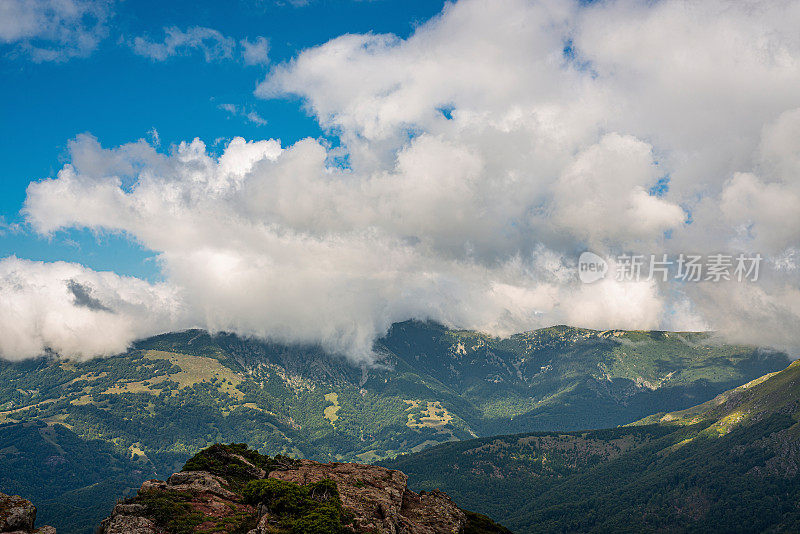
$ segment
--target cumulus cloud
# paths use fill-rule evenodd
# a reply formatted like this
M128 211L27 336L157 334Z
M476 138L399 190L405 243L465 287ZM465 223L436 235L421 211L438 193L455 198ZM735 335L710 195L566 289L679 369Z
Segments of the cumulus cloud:
M80 359L124 351L133 340L159 332L163 324L179 325L182 311L177 305L174 290L164 284L154 285L133 278L123 277L107 272L94 272L80 265L62 262L49 263L35 262L10 257L0 260L0 322L3 334L0 338L0 355L11 360L35 357L49 351Z
M656 197L648 192L648 188L657 182L659 170L652 154L652 147L646 143L633 137L607 134L597 143L579 153L573 162L558 179L555 189L554 210L553 216L560 225L574 233L591 246L597 248L609 243L623 246L644 238L680 228L686 218L682 209L676 204Z
M30 57L34 62L53 61L61 61L74 57L85 57L95 50L100 42L108 33L107 22L111 15L111 2L104 0L4 0L0 5L0 43L4 43L12 49L14 53Z
M765 125L756 154L757 165L755 172L735 173L725 185L722 194L720 207L725 221L737 228L744 239L756 244L760 250L774 254L779 254L800 243L800 109L792 109L780 115L776 120Z
M234 139L217 158L197 138L162 152L142 141L107 149L91 136L80 136L69 144L69 162L54 177L30 184L24 211L28 222L42 235L73 227L122 232L157 253L171 294L167 308L184 310L173 322L160 322L162 330L188 324L282 340L321 343L358 361L372 361L371 344L392 322L414 317L500 334L560 323L599 328L716 329L734 339L798 350L800 270L793 268L800 247L797 222L800 59L800 2L664 1L645 3L622 0L590 4L556 1L460 0L405 39L390 35L348 34L302 52L290 62L274 66L256 91L263 98L300 97L322 127L341 137L341 147L308 138L286 147L276 140ZM587 248L610 259L620 254L762 253L765 259L758 282L601 281L585 285L576 278L576 257ZM90 296L116 313L77 306L84 313L124 316L93 287Z

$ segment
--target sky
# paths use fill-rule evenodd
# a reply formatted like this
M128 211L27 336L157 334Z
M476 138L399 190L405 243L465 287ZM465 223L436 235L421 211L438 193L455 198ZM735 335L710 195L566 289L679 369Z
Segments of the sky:
M318 137L324 134L297 99L263 100L252 93L271 63L287 61L304 48L317 45L344 33L385 32L408 36L415 26L442 10L442 2L422 0L403 2L338 1L301 3L243 0L228 3L208 2L65 2L84 12L84 23L52 14L54 2L2 2L6 12L0 27L0 66L2 111L0 157L4 163L0 172L0 216L6 225L25 224L20 212L28 183L54 175L66 161L68 140L87 132L111 147L144 138L153 143L152 131L157 131L161 149L199 136L217 153L236 135L249 139L278 138L289 145L306 136ZM162 278L151 251L127 240L82 229L68 229L51 238L31 232L0 235L0 257L11 255L45 261L63 260L79 262L92 268L155 280ZM205 28L219 32L221 38L235 41L236 48L208 62L202 49L184 47L162 60L137 52L132 43L137 37L164 43L167 28ZM257 61L245 62L240 40L268 39L268 63ZM85 50L73 44L80 32L97 35ZM55 18L68 33L65 43L52 35ZM18 28L26 17L34 17L39 27L24 33ZM44 48L57 54L49 61L30 47ZM103 25L97 29L97 12L102 13Z
M560 323L599 329L713 330L727 341L770 346L800 357L800 33L799 1L463 0L452 2L393 0L174 2L67 0L0 0L0 309L0 357L26 359L48 352L84 359L123 351L136 338L194 326L287 342L318 343L359 363L373 363L372 343L395 321L417 318L502 335ZM581 272L581 252L602 261L604 276L589 281ZM688 257L700 257L703 271L696 281L682 272ZM650 269L658 258L666 272Z

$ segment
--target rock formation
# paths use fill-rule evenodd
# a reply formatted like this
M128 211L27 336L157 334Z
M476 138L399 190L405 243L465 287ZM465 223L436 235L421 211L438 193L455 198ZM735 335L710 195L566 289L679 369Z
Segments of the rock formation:
M10 496L0 492L0 533L27 534L55 534L56 530L52 527L46 526L35 529L36 509L34 505L29 501L18 496Z
M504 533L508 531L484 517L463 511L445 494L439 491L415 493L408 488L406 474L381 467L349 463L323 463L279 457L273 459L249 450L244 445L213 445L188 461L184 471L174 474L165 481L151 480L143 484L136 497L117 504L110 517L103 521L99 531L103 534L159 534L163 532L238 532L252 534L270 534L275 532L314 533L461 534L473 532Z
M296 465L284 470L270 472L269 477L302 485L328 480L335 482L344 508L353 514L352 528L357 532L383 532L387 534L416 534L461 533L467 522L466 514L455 505L445 493L437 491L417 494L407 488L407 476L401 472L380 467L351 463L324 463L302 460ZM266 534L268 530L256 530L257 534Z

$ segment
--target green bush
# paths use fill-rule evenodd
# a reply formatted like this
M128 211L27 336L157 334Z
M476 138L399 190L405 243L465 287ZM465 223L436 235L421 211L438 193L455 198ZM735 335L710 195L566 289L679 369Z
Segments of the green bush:
M331 501L320 504L315 508L292 522L291 529L294 534L339 534L343 531L341 509Z
M245 502L249 504L265 503L272 513L279 515L299 515L307 511L309 504L309 496L306 488L289 482L274 479L255 480L246 484L242 491Z
M195 527L204 521L204 515L194 510L186 501L191 499L191 494L168 490L166 491L150 491L139 494L137 501L145 506L149 515L153 517L158 524L163 525L170 534L190 534L195 531Z
M274 469L287 466L292 464L296 461L286 456L279 455L274 458L259 453L248 448L246 444L215 444L201 451L187 461L182 470L187 471L206 471L224 478L234 486L238 487L257 477L256 470L252 467L238 458L243 458L257 469L261 469L268 473Z
M242 490L244 501L249 504L264 504L281 529L296 534L339 534L343 532L343 520L347 521L346 516L342 509L341 503L336 485L332 480L324 480L304 486L285 481L273 479L249 481Z

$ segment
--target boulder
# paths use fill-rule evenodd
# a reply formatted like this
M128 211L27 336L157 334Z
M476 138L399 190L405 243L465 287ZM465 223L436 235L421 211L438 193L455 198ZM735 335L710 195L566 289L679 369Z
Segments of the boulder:
M47 526L36 529L34 528L36 516L36 508L31 502L19 496L10 496L0 492L0 533L29 534L55 534L55 528Z
M177 491L183 491L203 493L204 492L210 493L229 500L238 500L237 494L227 489L227 482L221 477L202 471L185 471L173 474L167 480L166 485L171 489Z
M155 522L151 519L145 516L146 510L144 506L137 504L128 504L120 503L115 506L110 517L104 520L97 531L104 534L156 534L157 531Z

